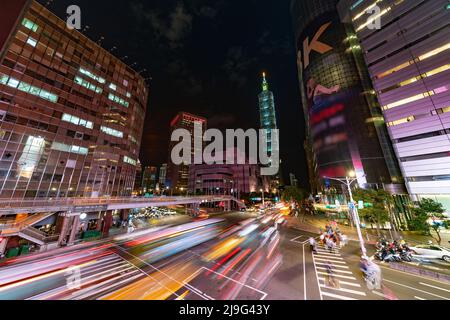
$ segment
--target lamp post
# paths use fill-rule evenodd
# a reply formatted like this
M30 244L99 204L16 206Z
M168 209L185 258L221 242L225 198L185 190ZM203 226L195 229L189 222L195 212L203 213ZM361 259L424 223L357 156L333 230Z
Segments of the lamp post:
M262 204L264 208L265 205L265 196L263 187L260 191L262 192Z
M336 178L324 177L324 178L332 180L337 181L345 185L346 185L350 198L350 208L352 215L352 217L356 225L358 235L362 253L364 257L367 257L367 251L364 244L364 239L361 232L359 215L356 207L351 188L352 184L357 181L357 178L355 178L355 173L356 172L352 171L347 174L350 176L345 176L345 180L342 178Z

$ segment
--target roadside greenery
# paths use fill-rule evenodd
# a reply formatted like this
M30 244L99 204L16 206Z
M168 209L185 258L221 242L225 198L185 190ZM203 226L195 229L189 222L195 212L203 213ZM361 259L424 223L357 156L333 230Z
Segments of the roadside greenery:
M441 232L442 228L448 229L449 225L448 221L445 221L443 213L445 211L441 203L439 203L431 199L422 199L418 205L412 211L412 218L409 222L409 227L411 231L417 231L421 232L426 235L431 236L440 246L442 241ZM436 220L442 220L443 222L439 224ZM433 221L430 225L429 221L430 217Z

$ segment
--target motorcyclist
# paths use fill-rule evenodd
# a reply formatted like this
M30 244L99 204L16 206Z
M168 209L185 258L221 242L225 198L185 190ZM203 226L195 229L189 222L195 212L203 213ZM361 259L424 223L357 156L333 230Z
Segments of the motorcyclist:
M369 289L381 289L381 270L379 266L373 262L368 258L368 257L364 256L361 259L360 268L363 273L368 285Z

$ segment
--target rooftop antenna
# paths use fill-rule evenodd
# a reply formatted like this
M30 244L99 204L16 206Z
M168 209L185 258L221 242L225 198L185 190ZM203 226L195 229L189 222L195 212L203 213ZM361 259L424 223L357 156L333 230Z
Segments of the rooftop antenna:
M112 52L116 50L117 48L118 47L114 46L108 51Z
M127 55L123 57L122 56L121 60L125 60L129 58Z
M45 7L48 7L51 3L52 5L53 0L50 0L46 2Z
M102 41L106 38L103 36L101 36L99 40L98 39L97 44L101 45Z
M144 69L138 72L140 74L148 70L144 68Z
M81 32L84 33L89 29L90 29L90 26L86 25Z

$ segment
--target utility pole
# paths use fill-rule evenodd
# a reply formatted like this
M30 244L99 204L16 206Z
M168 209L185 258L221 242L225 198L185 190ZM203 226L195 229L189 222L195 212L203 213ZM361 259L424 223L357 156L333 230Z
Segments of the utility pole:
M344 179L326 177L324 178L336 181L337 181L346 185L348 192L349 192L350 200L349 208L351 212L353 220L356 226L360 244L361 250L363 254L364 257L367 257L367 251L365 247L364 240L361 230L360 225L361 225L358 212L357 209L353 196L351 188L352 184L357 181L357 178L354 178L346 176L344 181ZM354 172L350 172L349 175L351 176L355 176Z

